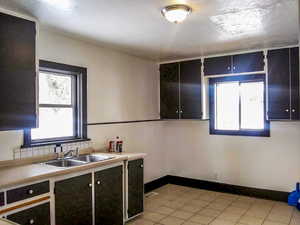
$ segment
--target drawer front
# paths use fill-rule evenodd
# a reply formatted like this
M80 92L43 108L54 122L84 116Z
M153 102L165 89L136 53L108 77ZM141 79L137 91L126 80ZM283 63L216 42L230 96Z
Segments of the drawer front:
M2 191L0 194L0 206L3 206L4 204L4 194Z
M44 194L49 192L49 181L44 181L46 182L43 182L35 184L22 187L14 189L7 191L7 204L23 200L29 198L34 197L39 195Z
M33 224L40 225L50 225L50 203L47 203L40 205L21 211L7 216L7 219L17 223L21 225L29 225Z

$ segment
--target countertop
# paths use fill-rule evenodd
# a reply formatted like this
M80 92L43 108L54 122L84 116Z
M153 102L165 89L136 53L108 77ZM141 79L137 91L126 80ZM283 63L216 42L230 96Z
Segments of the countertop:
M132 160L140 158L143 158L147 155L144 153L93 153L94 156L99 154L103 155L111 155L115 157L108 160L97 162L90 163L78 166L68 168L64 168L52 166L41 163L37 163L18 166L5 167L0 169L0 189L7 188L14 186L46 179L53 177L86 170L111 164L119 162L126 160Z
M16 225L18 224L14 223L2 218L0 218L0 225Z

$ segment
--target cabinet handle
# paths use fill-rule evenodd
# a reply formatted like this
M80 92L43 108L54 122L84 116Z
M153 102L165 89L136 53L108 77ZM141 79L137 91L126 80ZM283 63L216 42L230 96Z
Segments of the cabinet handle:
M30 224L34 224L35 220L34 222L34 219L30 219L29 222Z
M102 183L99 181L97 181L96 184L99 185Z
M92 187L92 184L90 183L87 185L90 187Z
M143 164L139 166L142 168L145 166Z
M289 109L284 110L287 112L289 112Z
M297 110L293 109L292 108L292 112L295 112Z
M34 192L31 188L29 191L28 189L28 194L32 195Z

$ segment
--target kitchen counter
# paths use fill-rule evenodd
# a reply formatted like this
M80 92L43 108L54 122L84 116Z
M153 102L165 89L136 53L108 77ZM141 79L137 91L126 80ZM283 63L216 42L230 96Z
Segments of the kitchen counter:
M103 161L90 163L73 167L65 168L52 166L41 163L30 164L18 166L5 167L0 169L0 189L6 188L27 183L38 181L43 179L47 179L53 177L86 170L111 164L119 162L126 160L131 160L141 158L143 158L147 155L143 153L93 153L93 155L101 154L102 155L106 155L108 154L114 156L114 158Z
M0 225L17 225L17 224L2 218L0 218Z

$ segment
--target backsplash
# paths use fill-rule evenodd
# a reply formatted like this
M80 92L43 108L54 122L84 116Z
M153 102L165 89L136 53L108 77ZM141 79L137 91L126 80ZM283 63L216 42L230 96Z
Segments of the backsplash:
M13 159L21 159L33 157L41 156L55 153L55 145L49 145L47 146L34 147L24 148L17 148L13 150ZM92 141L86 141L84 142L79 142L63 144L62 143L61 147L65 153L66 152L70 150L78 148L79 150L87 148L92 147Z

